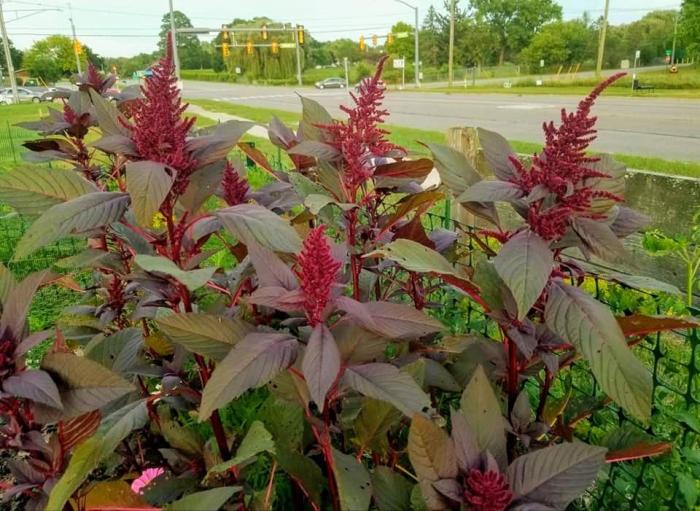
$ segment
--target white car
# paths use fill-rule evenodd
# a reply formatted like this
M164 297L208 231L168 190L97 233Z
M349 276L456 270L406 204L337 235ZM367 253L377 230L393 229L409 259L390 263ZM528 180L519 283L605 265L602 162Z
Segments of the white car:
M6 105L13 104L14 100L11 89L0 89L0 105Z

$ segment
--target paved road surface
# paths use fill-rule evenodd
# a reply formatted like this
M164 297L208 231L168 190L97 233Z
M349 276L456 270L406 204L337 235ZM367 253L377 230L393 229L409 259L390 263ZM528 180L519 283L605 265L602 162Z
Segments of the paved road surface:
M541 127L543 120L558 119L560 107L575 108L578 99L572 96L522 96L507 94L447 94L391 91L387 94L386 105L391 114L388 123L404 126L443 131L452 126L478 126L499 132L510 139L537 142L541 142L543 138ZM625 153L679 160L700 161L700 99L601 97L594 110L599 118L599 138L592 147L599 151ZM320 91L312 88L270 87L186 81L184 85L184 97L189 98L208 98L259 107L274 108L299 112L301 108L297 93L312 97L326 107L333 115L340 115L338 105L351 101L345 91L333 90Z

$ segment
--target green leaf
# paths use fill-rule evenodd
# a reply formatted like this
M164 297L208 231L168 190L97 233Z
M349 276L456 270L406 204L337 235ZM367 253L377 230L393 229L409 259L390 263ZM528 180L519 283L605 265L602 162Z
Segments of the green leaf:
M303 438L305 422L304 415L304 410L301 405L282 400L271 394L262 406L258 411L257 418L264 423L266 429L271 433L274 440L277 445L283 445L292 450L296 451L301 449Z
M429 509L446 509L444 498L432 487L433 483L441 479L456 477L458 470L453 442L443 430L426 417L417 414L413 416L409 432L407 449L410 461L416 473L424 500Z
M75 448L65 471L53 488L50 493L46 509L63 509L73 493L79 488L93 470L105 459L112 454L120 442L135 429L143 428L149 418L146 406L146 400L140 400L128 404L105 418L95 435L89 438Z
M277 452L275 456L281 468L302 488L304 493L315 505L317 509L321 509L321 494L324 484L324 477L318 465L309 458L282 445L277 445Z
M193 172L189 177L189 183L184 193L178 197L178 203L186 210L196 214L200 209L207 199L216 193L221 184L222 179L225 166L225 160L219 160L215 162L200 168Z
M224 226L228 230L245 244L256 242L272 251L298 253L301 249L301 240L295 230L290 226L288 222L271 211L261 206L250 204L241 204L217 211L217 216Z
M417 413L426 413L430 408L430 399L410 375L399 371L394 365L383 363L370 363L346 368L342 380L346 385L366 396L388 402L410 417Z
M128 194L117 192L95 192L86 194L66 202L55 205L46 211L31 225L17 245L14 256L15 260L28 256L40 248L48 245L70 234L77 234L108 225L121 219L128 206L130 198Z
M296 339L286 334L270 333L251 333L233 347L228 354L217 366L203 391L199 414L199 421L205 421L213 411L223 406L246 391L266 384L279 372L289 366L295 360L298 343Z
M263 452L275 453L275 444L272 436L260 421L256 420L251 425L249 429L237 450L235 456L229 460L214 466L208 471L207 476L217 473L228 471L230 468L235 467L250 460L259 454Z
M687 509L694 509L697 502L699 493L698 490L698 484L697 479L686 473L675 474L678 482L678 488L687 506Z
M545 322L551 330L572 344L590 364L591 370L604 392L627 411L641 420L648 421L651 413L652 375L642 362L636 358L626 343L623 333L617 321L608 308L580 289L555 280L549 287L549 294L545 309Z
M344 211L350 210L356 207L356 205L349 203L339 203L333 198L325 194L317 194L313 193L306 196L304 200L304 204L313 215L318 215L324 207L330 204L337 206Z
M35 216L39 215L51 207L88 193L97 192L97 187L73 170L19 167L0 174L0 202L7 204L17 211L20 215Z
M502 414L499 401L487 377L483 367L479 365L465 388L460 400L460 412L465 418L470 431L472 431L481 450L489 450L501 467L507 465L505 420Z
M410 497L413 484L387 466L377 466L371 474L371 480L374 499L379 511L411 511Z
M218 268L214 267L208 267L187 271L180 268L171 260L161 256L156 256L137 254L134 259L137 265L141 267L144 271L162 273L174 278L186 286L188 290L193 291L205 285L211 278Z
M360 412L354 423L355 438L353 439L361 449L382 453L386 453L388 449L388 439L387 434L394 425L398 424L402 417L401 412L387 402L371 398L365 398L362 402Z
M521 498L547 505L557 509L565 509L567 505L594 483L599 469L603 466L607 449L578 442L555 445L529 453L519 457L508 467L507 474L515 498Z
M94 106L94 111L101 130L104 135L121 135L130 137L130 131L127 127L128 124L125 117L119 111L116 106L102 97L96 90L89 88L90 98Z
M252 331L252 327L241 320L229 317L210 314L194 313L180 313L167 316L157 319L156 323L165 336L173 342L181 345L191 352L220 361L228 354L232 347Z
M320 125L328 125L333 123L333 119L326 109L321 104L314 100L301 96L302 110L302 120L299 129L304 139L322 141L326 140L329 136L325 131L318 127Z
M142 227L150 227L154 216L167 196L174 182L174 177L167 172L164 164L152 161L139 161L126 163L126 188L131 197L131 201L137 221Z
M435 166L439 173L442 182L455 196L459 196L469 187L481 181L482 177L471 164L463 153L448 146L431 143L425 144L432 153Z
M97 362L76 355L72 353L56 352L45 355L41 364L41 369L51 374L59 389L64 410L47 409L37 406L37 415L39 420L44 423L78 416L101 407L135 390L133 385Z
M17 284L13 274L7 267L0 263L0 311L6 306L8 298L12 290Z
M390 260L394 261L407 270L420 273L433 273L454 275L459 276L455 269L444 256L434 250L414 241L407 239L397 239L379 249L364 255L367 257L382 256Z
M333 471L338 489L341 511L362 511L368 509L371 500L372 490L369 473L362 463L354 458L354 456L346 454L332 448L333 466Z
M313 329L304 353L302 364L302 371L312 398L321 412L324 408L326 395L336 381L341 368L341 361L339 349L331 332L324 324L319 324Z
M190 494L168 505L163 508L168 511L218 511L235 493L240 492L243 488L239 486L233 486L231 487L221 487Z
M98 363L105 367L117 372L125 371L136 363L138 354L144 343L143 336L143 332L141 328L126 328L108 336L99 335L94 338L85 346L84 353L85 357Z
M531 230L524 230L513 237L501 247L500 251L493 261L494 266L498 273L510 290L516 302L518 313L518 319L522 320L528 313L541 294L549 278L554 263L553 254L546 242Z

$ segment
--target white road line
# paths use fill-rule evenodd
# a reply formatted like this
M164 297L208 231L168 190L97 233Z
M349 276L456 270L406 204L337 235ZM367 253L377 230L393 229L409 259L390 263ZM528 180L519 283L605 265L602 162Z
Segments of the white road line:
M266 95L249 96L227 97L219 98L214 100L221 101L241 101L250 100L269 99L292 98L296 98L300 96L309 97L323 97L346 96L348 92L342 92L338 93L298 93Z
M498 109L505 109L526 110L531 110L552 108L556 108L556 105L546 104L524 103L523 104L501 105L497 106Z

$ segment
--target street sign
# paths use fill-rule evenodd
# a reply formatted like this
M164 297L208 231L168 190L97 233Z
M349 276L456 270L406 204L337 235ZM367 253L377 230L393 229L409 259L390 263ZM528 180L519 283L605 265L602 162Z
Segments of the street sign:
M630 63L629 59L622 59L621 62L620 68L623 69L629 69L630 67Z
M668 49L665 50L665 54L668 58L669 57L672 55L672 50Z
M404 69L405 67L405 59L401 58L402 59L393 59L393 67L396 69Z
M543 68L545 64L545 63L544 59L541 59L540 62L540 67Z
M641 55L641 51L640 50L636 50L635 55L635 59L640 59Z

